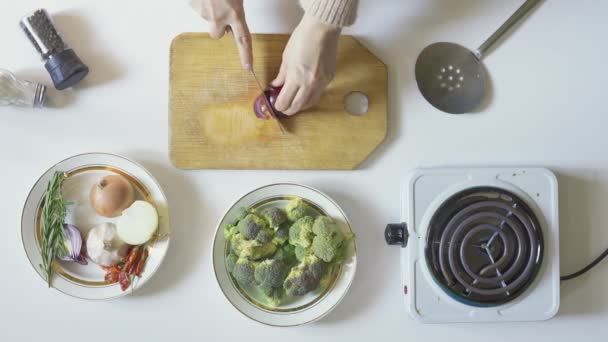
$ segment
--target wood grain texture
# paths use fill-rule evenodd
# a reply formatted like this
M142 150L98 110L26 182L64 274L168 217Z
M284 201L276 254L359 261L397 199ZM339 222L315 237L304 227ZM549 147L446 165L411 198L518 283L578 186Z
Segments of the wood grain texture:
M274 121L256 119L252 108L254 100L260 92L251 74L241 68L236 47L230 35L214 41L206 33L183 33L174 39L171 46L169 110L170 132L170 158L177 168L188 169L355 169L384 140L387 129L387 67L353 37L343 36L340 40L336 75L316 107L281 121L290 133L283 136ZM254 69L262 84L268 84L277 74L288 35L253 35ZM361 116L352 116L344 111L343 98L352 91L361 91L369 97L369 112Z

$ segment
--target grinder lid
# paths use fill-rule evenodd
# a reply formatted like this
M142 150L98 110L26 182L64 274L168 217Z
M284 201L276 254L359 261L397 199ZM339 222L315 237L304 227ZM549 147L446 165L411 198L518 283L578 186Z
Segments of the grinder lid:
M63 90L72 87L83 79L89 72L88 66L84 64L72 49L67 49L51 56L50 57L45 64L45 68L49 73L56 89Z

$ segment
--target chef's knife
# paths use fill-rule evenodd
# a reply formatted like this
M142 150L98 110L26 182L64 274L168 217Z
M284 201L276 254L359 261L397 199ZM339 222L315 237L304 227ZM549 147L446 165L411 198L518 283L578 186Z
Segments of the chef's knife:
M253 69L251 69L251 72L253 76L266 103L266 105L270 114L270 115L277 124L280 129L282 134L286 134L286 130L280 121L277 117L269 100L264 91L264 89L258 79Z

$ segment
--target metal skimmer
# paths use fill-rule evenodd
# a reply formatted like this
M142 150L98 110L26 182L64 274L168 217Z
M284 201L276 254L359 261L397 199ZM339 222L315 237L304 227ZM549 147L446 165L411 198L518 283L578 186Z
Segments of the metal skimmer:
M425 254L428 265L435 280L446 293L460 302L475 306L496 306L510 301L521 295L534 279L540 268L543 254L543 238L539 222L534 214L525 202L512 193L503 189L491 187L469 189L455 194L442 204L432 218L427 232Z
M511 28L530 11L537 4L543 0L527 0L503 25L474 52L458 44L445 42L435 43L425 48L420 54L416 62L415 71L416 80L420 91L427 101L439 110L453 114L459 114L471 112L478 108L485 98L487 91L487 77L485 69L481 61L492 46Z

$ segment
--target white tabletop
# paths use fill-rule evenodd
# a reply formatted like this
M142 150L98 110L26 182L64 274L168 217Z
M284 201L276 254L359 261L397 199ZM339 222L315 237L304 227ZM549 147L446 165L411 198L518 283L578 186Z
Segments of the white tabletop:
M405 172L416 167L455 165L536 165L550 167L559 174L561 222L561 269L565 274L580 267L608 246L608 176L606 92L608 81L607 46L603 36L608 30L608 2L593 0L552 0L545 3L485 60L493 83L493 101L481 114L452 116L439 112L428 105L417 91L412 69L418 52L432 41L453 41L474 48L517 8L522 1L430 0L362 1L357 25L345 31L357 37L389 66L389 133L385 142L359 170L350 172L202 171L183 172L173 167L168 158L168 77L169 45L174 36L185 31L206 31L207 25L182 1L128 1L24 0L4 1L0 13L1 66L33 81L51 82L39 58L17 24L22 15L41 5L53 13L67 40L92 69L88 79L76 89L54 96L59 108L39 110L0 108L1 177L4 181L0 204L4 236L0 250L2 277L0 284L0 340L5 341L119 341L205 340L202 338L239 337L241 341L319 341L387 339L413 341L522 341L534 337L538 340L564 341L583 335L586 341L605 340L608 329L608 263L604 263L587 276L563 285L560 313L552 320L536 323L457 325L422 325L410 319L400 298L399 249L386 247L382 235L385 224L399 220L400 195L398 185ZM90 151L112 152L134 158L150 169L164 187L172 207L173 241L165 263L152 281L134 295L119 300L96 302L78 300L48 289L28 263L20 239L20 214L29 189L45 169L67 156ZM321 322L298 328L280 329L263 326L242 316L223 297L212 272L210 247L215 226L224 210L240 195L257 186L279 181L297 182L317 187L331 195L350 216L358 237L359 269L353 287L341 305ZM289 32L301 16L295 0L245 0L247 16L252 32Z

